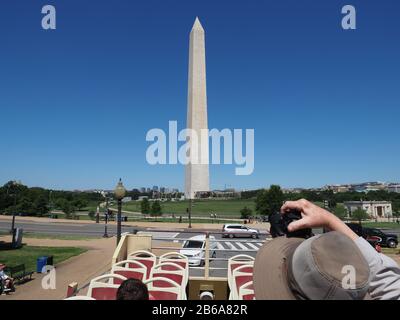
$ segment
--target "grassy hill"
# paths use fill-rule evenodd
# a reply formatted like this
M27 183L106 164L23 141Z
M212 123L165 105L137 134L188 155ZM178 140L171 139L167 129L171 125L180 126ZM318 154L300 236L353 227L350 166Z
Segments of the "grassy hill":
M255 205L254 200L243 200L239 199L225 200L194 200L192 208L192 216L200 216L209 217L210 213L214 213L221 217L240 218L240 210L246 206L254 211ZM163 214L186 214L186 210L189 206L189 201L185 200L186 201L172 202L162 202L162 208ZM140 212L140 202L133 201L128 203L123 204L123 210L138 212Z

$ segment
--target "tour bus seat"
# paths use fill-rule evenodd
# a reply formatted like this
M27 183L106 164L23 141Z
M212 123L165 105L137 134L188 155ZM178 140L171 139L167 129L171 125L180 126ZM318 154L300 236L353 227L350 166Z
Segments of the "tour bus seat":
M114 283L118 278L121 282L128 279L123 276L116 274L106 274L95 278L91 280L88 291L87 296L93 298L97 300L116 300L116 294L118 289L120 285Z
M151 278L144 281L148 288L149 294L152 298L152 300L184 300L182 293L181 287L174 281L167 278L163 278ZM154 283L161 284L162 282L167 283L162 286L154 286Z
M232 288L231 286L230 300L238 300L239 298L239 291L240 287L249 282L253 280L253 266L249 265L242 265L234 270L232 278L233 284Z
M148 251L143 250L139 250L131 253L128 255L127 260L133 260L138 261L145 265L147 268L146 278L149 278L152 267L156 264L157 258L154 254Z
M241 300L254 300L255 298L254 290L253 281L251 281L246 283L239 288L239 295L238 299Z

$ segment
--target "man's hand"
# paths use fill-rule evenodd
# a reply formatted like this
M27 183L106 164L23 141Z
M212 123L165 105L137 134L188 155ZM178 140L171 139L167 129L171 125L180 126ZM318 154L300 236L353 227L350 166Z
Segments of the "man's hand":
M281 214L294 209L302 213L302 219L293 222L289 224L288 229L290 232L305 228L328 227L329 221L331 217L331 213L323 209L304 199L296 201L289 201L285 202L281 209Z
M293 222L289 224L288 229L291 232L301 229L308 228L312 228L323 227L329 229L333 231L337 231L342 233L354 240L359 237L345 224L338 218L334 215L328 211L304 199L296 201L287 201L281 208L281 213L284 214L289 211L294 209L300 211L302 215L302 219Z

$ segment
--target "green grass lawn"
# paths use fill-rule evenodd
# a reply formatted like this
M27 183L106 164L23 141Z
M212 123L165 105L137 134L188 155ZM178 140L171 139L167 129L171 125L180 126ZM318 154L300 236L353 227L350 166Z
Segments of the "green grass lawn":
M396 255L400 254L400 249L399 247L397 248L382 248L382 253L387 254L391 254L395 255L396 253Z
M395 229L400 229L400 224L398 224L395 222L362 222L363 227L378 228Z
M4 250L0 251L0 263L4 263L8 266L15 266L21 264L25 264L26 271L36 271L36 266L37 258L41 256L53 256L53 262L55 265L72 257L81 254L86 251L86 249L71 247L47 247L25 246L21 247L23 248L12 250Z
M244 200L240 199L224 200L197 200L193 202L192 211L192 216L205 216L209 217L210 213L216 213L218 217L233 218L240 218L240 210L246 206L254 211L255 211L255 204L254 200ZM177 215L182 214L186 214L186 210L189 206L189 201L185 200L186 201L168 202L163 202L161 203L163 214L173 214ZM140 202L133 201L122 205L124 210L138 212L140 212Z
M26 238L44 239L48 239L67 240L90 240L95 239L100 237L81 236L79 235L71 235L51 234L40 233L30 232L24 232L23 237Z

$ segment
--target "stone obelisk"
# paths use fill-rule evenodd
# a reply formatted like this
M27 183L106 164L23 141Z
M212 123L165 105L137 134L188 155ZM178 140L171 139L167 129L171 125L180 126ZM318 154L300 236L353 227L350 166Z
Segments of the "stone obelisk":
M208 129L207 112L206 75L205 42L205 32L198 18L196 18L190 34L189 59L188 94L187 127L197 133L198 141L197 146L191 138L187 143L190 149L189 153L191 156L197 153L198 163L193 163L189 162L186 166L185 179L185 196L189 199L193 199L196 192L203 191L209 191L208 139L201 139L201 129ZM203 161L207 158L207 162Z

